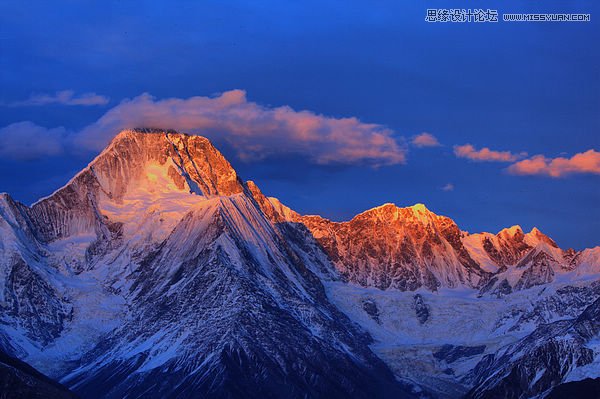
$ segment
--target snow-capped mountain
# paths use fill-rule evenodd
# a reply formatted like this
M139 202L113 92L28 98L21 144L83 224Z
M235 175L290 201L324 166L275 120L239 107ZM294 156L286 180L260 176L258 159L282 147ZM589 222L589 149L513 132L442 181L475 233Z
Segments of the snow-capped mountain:
M600 247L583 251L563 250L537 229L525 234L517 225L494 235L464 233L450 218L436 215L421 204L402 209L390 203L364 212L347 222L333 222L318 216L302 216L261 191L252 181L244 182L208 139L167 131L141 129L122 131L103 152L65 186L28 208L2 193L0 200L0 349L63 383L84 398L159 397L457 397L467 394L485 398L514 381L504 377L512 365L520 370L514 397L548 394L554 385L600 376L595 306L600 295ZM556 358L582 359L556 373L554 368L541 375L544 364L527 361L527 348L553 353ZM557 352L552 340L560 333L565 339ZM573 335L585 327L585 339Z
M205 138L168 132L126 131L119 134L105 151L63 188L28 208L3 196L3 273L5 336L15 352L86 397L166 397L207 395L217 397L279 397L330 396L381 397L387 391L404 397L403 390L384 363L367 347L371 339L328 301L321 282L260 209L231 166Z
M326 252L338 271L349 281L365 287L374 287L385 290L391 288L403 291L413 291L422 287L433 292L441 287L452 288L464 287L480 289L482 294L491 293L498 295L549 283L561 278L572 281L597 275L600 271L600 247L578 251L560 249L554 241L536 228L525 234L519 225L504 229L495 235L490 233L471 234L461 231L452 219L434 214L422 204L401 208L389 203L363 212L347 222L333 222L319 216L301 216L284 206L275 197L258 202L265 213L274 221L287 220L305 225Z
M597 299L575 318L541 325L526 337L513 344L506 346L496 353L485 356L473 371L475 378L475 388L466 396L480 399L501 397L510 398L531 397L549 392L551 388L559 384L569 375L577 374L587 377L598 377L598 368L600 364L594 355L599 349L598 336L600 332L600 299Z
M489 273L482 269L472 258L461 240L461 232L455 223L449 218L436 215L421 204L406 208L399 208L392 204L386 204L357 215L350 222L336 223L317 216L302 217L302 223L306 225L325 250L343 276L352 282L381 289L395 288L404 291L413 291L422 287L432 291L442 287L456 287L460 286L479 287L489 278Z

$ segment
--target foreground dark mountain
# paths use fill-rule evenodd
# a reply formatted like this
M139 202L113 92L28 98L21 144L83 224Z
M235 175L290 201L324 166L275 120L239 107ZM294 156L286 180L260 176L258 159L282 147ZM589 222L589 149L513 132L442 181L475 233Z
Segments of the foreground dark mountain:
M243 182L222 155L205 138L169 132L138 130L121 132L93 162L56 193L27 208L4 193L0 199L0 341L15 354L60 381L85 398L158 397L458 397L470 391L473 396L510 390L520 397L549 392L553 385L598 374L595 317L585 339L573 336L572 320L585 320L599 296L600 249L565 251L536 229L526 234L517 226L496 234L466 234L449 218L436 215L420 204L406 209L389 204L362 213L349 222L337 223L315 216L301 216L274 199L266 197L253 182ZM514 357L529 350L552 354L555 358L583 359L564 369ZM574 341L555 351L552 340L560 333ZM503 377L510 366L520 369L518 381ZM502 357L514 352L510 362Z
M574 398L595 398L600 397L600 378L593 379L589 378L584 380L572 382L568 382L557 386L552 391L547 397L549 399Z
M27 364L9 355L0 349L0 398L7 399L45 399L49 398L62 399L75 399L78 397L69 391L68 389L42 374Z

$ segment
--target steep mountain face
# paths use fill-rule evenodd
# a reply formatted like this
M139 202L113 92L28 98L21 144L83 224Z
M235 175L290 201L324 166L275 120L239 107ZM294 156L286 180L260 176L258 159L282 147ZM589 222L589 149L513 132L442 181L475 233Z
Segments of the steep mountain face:
M169 132L126 131L117 136L106 150L62 189L28 208L3 196L2 247L4 279L2 285L7 309L2 320L8 341L18 354L51 373L85 397L183 397L198 396L223 397L383 397L391 393L399 397L409 396L380 359L367 347L371 339L330 303L313 269L323 272L324 264L306 262L308 258L326 260L313 245L285 237L300 233L288 227L277 227L262 213L250 191L227 162L206 139Z
M505 268L509 266L515 265L534 247L541 242L545 243L554 248L559 248L552 240L535 228L529 233L525 234L520 226L513 226L509 228L504 229L495 235L488 233L468 235L464 238L465 243L472 252L478 252L477 256L482 262L491 261L491 267L500 268Z
M401 209L393 204L388 204L363 212L347 222L333 222L319 216L301 216L282 204L275 198L266 198L254 185L251 189L264 213L272 220L280 223L285 221L306 226L333 262L338 272L348 281L367 287L413 291L422 287L432 291L442 288L452 288L463 287L480 289L480 294L505 295L513 291L551 283L563 275L576 279L600 273L600 247L578 251L560 249L554 241L536 228L525 234L519 225L503 230L496 235L488 233L472 234L464 232L448 217L436 215L421 204Z
M495 235L487 233L469 235L465 233L463 241L473 257L488 270L494 271L494 276L481 289L481 294L490 293L496 296L503 296L515 290L521 290L553 282L558 279L566 277L570 280L576 280L587 275L596 274L600 271L597 256L599 247L578 252L571 249L565 250L560 249L556 243L536 228L525 234L519 226L514 226Z
M70 374L64 381L85 396L91 396L102 387L113 387L104 397L120 398L125 395L163 397L172 395L230 397L240 396L255 397L321 395L336 397L349 395L357 397L380 396L387 390L403 396L386 367L367 349L368 337L356 330L342 314L329 304L318 280L290 250L249 198L241 195L206 200L189 212L157 250L144 257L130 278L131 311L127 321L88 354L93 360Z
M382 289L393 288L412 291L422 287L436 291L440 286L453 288L459 286L478 287L488 280L490 274L485 271L473 260L460 239L461 232L451 219L433 214L421 204L406 208L399 208L391 203L362 213L348 222L338 223L316 216L306 216L301 219L326 251L336 267L347 280L365 286L370 286Z
M244 182L207 139L169 131L129 130L120 133L94 161L57 192L27 208L2 193L0 204L0 348L67 385L84 398L163 397L423 397L456 398L468 393L477 398L507 390L523 395L546 394L555 385L597 376L600 356L596 309L600 291L600 247L583 251L563 250L537 229L525 234L518 226L497 233L467 234L449 218L436 215L421 204L403 209L390 204L366 211L347 222L333 222L318 216L302 216L272 197L266 197L252 181Z
M28 208L14 201L7 194L0 194L0 308L2 312L0 316L0 322L14 329L20 330L31 339L46 345L61 334L66 322L72 317L72 306L68 301L54 285L53 269L48 269L44 263L49 254L42 244L37 240L35 229L27 215Z
M476 388L469 392L468 397L483 399L500 397L511 398L531 397L545 393L553 386L560 384L568 375L578 368L583 369L594 362L594 346L590 347L591 341L598 338L600 330L600 299L589 306L575 319L558 321L550 324L541 325L529 335L516 343L504 348L497 353L485 357L474 370L476 376L475 383ZM596 378L599 370L594 367L590 370Z

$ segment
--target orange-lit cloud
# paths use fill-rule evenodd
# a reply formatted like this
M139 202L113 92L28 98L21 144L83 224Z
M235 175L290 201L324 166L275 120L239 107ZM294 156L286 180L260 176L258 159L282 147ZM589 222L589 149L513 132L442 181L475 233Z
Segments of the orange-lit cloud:
M74 91L70 90L62 90L64 91L59 91L54 94L32 94L29 99L22 101L15 102L8 104L11 106L38 106L54 104L77 106L84 106L105 105L109 102L109 98L92 92L76 95Z
M460 145L454 146L454 152L457 157L462 158L466 158L474 161L483 162L513 162L526 156L526 153L514 154L508 151L498 151L492 150L486 147L478 150L471 144L466 144L464 145Z
M579 173L600 174L600 152L591 149L585 152L576 154L570 158L559 157L555 158L547 158L542 155L537 155L527 159L517 162L509 167L508 171L513 174L522 175L543 175L556 178Z
M185 132L197 133L213 139L224 139L236 149L241 158L250 160L263 158L272 155L299 154L318 164L340 163L345 164L364 163L376 166L405 163L405 150L394 137L393 132L389 129L377 124L364 123L356 118L333 118L307 111L297 111L287 106L267 107L247 100L245 90L232 90L213 97L172 98L159 100L148 94L125 100L110 110L97 121L75 136L76 143L97 150L103 148L112 137L123 128L145 127L170 128Z
M441 145L437 138L433 135L429 133L424 132L420 134L413 137L411 143L414 146L422 148L423 147L434 147L441 146Z

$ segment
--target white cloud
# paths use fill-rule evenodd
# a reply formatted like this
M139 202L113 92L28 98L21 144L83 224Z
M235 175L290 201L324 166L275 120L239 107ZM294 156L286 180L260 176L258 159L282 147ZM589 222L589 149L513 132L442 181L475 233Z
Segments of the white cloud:
M38 106L54 104L77 106L85 106L104 105L109 102L109 98L92 92L84 93L77 96L73 90L62 90L64 91L59 91L54 94L32 94L27 100L10 103L9 106Z
M99 120L85 128L75 137L77 144L96 150L102 149L116 133L125 128L143 127L168 128L226 140L237 150L240 157L249 160L288 153L301 154L316 164L367 164L375 166L405 163L405 149L395 140L392 130L377 124L364 123L356 118L333 118L307 111L298 111L286 106L271 108L247 100L245 90L231 90L214 97L171 98L159 100L146 93L132 99L126 99L103 115Z
M452 183L448 183L441 188L441 189L446 192L453 191L455 187L454 186Z
M296 111L286 106L271 108L247 100L245 91L232 90L213 97L172 98L159 100L148 94L125 100L108 111L95 122L77 132L68 132L62 128L48 129L29 122L19 122L0 129L0 154L14 158L33 158L60 154L67 148L100 151L122 129L138 127L150 127L168 129L203 135L209 138L225 140L234 148L241 159L254 160L274 155L299 154L318 164L363 164L378 166L404 163L406 149L395 139L392 130L380 125L364 123L355 118L333 118L307 111ZM58 102L86 102L83 98L68 93L50 97L35 97L35 104Z
M0 129L0 156L20 160L28 160L41 158L47 156L54 156L62 154L64 151L68 134L66 130L61 127L50 129L45 128L28 121L11 124Z

